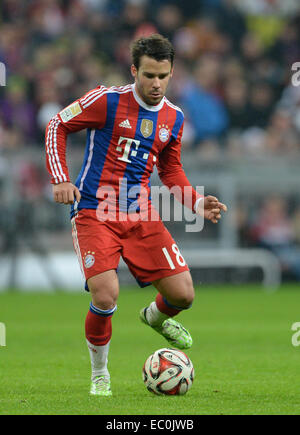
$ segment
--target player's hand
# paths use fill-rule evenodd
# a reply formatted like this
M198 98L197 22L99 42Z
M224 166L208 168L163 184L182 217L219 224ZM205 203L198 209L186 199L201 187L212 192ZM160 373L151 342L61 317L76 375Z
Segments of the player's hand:
M81 196L79 189L76 186L69 182L65 182L54 185L53 186L53 193L54 201L58 203L65 204L73 204L75 199L78 202L80 202Z
M209 220L213 223L218 223L221 218L221 211L226 212L227 210L227 206L219 201L216 197L209 195L205 197L204 196L204 200L200 201L197 211L197 213L201 215L205 218Z

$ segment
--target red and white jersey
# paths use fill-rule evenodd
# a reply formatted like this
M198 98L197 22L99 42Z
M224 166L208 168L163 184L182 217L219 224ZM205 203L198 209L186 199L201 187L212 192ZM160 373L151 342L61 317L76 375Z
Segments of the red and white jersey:
M126 86L108 88L100 86L92 90L63 110L49 121L46 131L46 144L47 168L51 176L51 182L55 184L70 181L68 169L66 162L66 143L68 134L87 128L87 137L85 154L82 168L75 183L81 193L81 202L75 206L79 209L96 209L102 200L101 189L108 186L114 189L119 210L128 211L131 205L136 199L142 189L150 194L150 177L156 164L161 181L170 188L178 185L182 191L189 185L191 193L186 205L193 209L200 196L191 186L184 172L181 162L181 143L184 121L184 116L180 108L173 105L165 96L157 106L149 106L140 98L136 91L135 85L130 84ZM178 199L183 201L183 196L179 195Z

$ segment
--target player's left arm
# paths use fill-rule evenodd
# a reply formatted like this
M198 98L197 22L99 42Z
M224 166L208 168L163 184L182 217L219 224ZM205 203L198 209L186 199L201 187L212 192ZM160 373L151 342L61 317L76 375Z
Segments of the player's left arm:
M174 192L175 198L198 214L214 223L218 223L221 218L221 212L227 212L227 206L219 201L216 197L211 195L205 196L201 195L193 188L186 175L183 169L181 161L181 141L184 123L183 123L176 138L174 138L162 151L159 156L157 165L159 177L163 183L171 190L176 185L179 189Z
M201 201L198 205L197 210L196 212L204 217L214 223L218 223L218 222L221 218L221 212L226 212L227 210L227 206L219 201L215 196L214 196L209 195L204 197L204 201L202 205Z

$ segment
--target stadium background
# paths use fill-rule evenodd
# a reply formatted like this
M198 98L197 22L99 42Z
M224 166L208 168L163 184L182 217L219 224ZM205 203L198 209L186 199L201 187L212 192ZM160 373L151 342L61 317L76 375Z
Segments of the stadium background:
M204 232L186 233L182 222L166 223L182 251L212 249L217 255L228 252L228 267L222 269L217 257L200 270L196 269L197 259L191 263L195 279L204 282L234 282L261 281L263 272L251 260L242 267L229 267L238 263L240 249L260 248L273 253L279 261L283 280L300 281L300 207L299 196L300 128L300 88L291 85L292 64L300 60L300 13L298 0L197 0L183 3L179 1L115 0L45 0L21 2L14 0L3 0L1 4L0 61L6 65L6 87L0 87L0 187L1 191L0 240L1 287L74 286L79 280L79 269L72 248L67 207L55 205L51 197L51 188L44 164L44 129L50 118L62 108L98 84L123 85L131 82L129 44L137 36L160 32L173 42L176 52L175 73L168 92L168 99L183 108L186 117L182 157L185 170L194 185L204 186L205 192L218 195L229 207L229 212L217 227L206 223ZM74 181L80 168L86 137L81 133L68 137L68 159ZM72 269L76 270L73 281L64 281L64 276L72 274ZM160 184L155 173L152 184ZM62 272L57 263L65 265Z

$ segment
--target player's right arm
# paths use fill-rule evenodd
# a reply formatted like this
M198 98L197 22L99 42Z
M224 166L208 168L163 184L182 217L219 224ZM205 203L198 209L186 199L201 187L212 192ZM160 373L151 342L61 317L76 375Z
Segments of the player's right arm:
M66 204L72 204L75 200L80 202L80 193L77 187L71 183L68 169L66 161L66 147L68 134L89 128L94 128L99 129L103 127L106 120L107 112L106 87L100 86L85 94L82 98L77 100L64 109L51 119L46 129L45 139L46 155L46 163L47 169L51 177L51 182L53 185L53 197L56 202Z
M53 195L54 201L58 203L69 204L73 204L75 199L79 204L81 197L81 195L79 190L75 185L70 182L62 182L64 183L54 184L53 187Z

